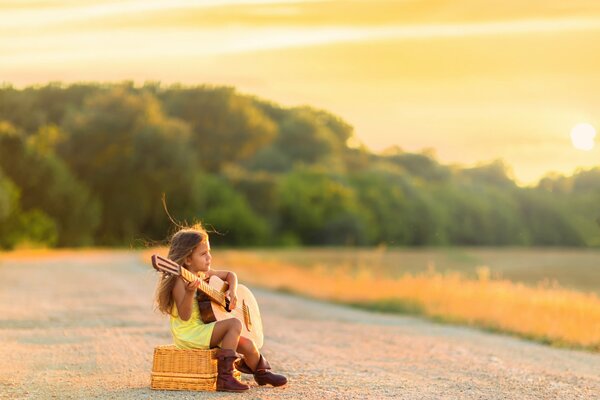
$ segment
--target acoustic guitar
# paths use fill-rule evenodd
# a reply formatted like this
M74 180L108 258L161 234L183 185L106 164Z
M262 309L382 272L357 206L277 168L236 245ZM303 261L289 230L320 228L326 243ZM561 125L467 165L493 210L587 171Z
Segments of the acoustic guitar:
M257 302L253 294L246 286L238 284L237 289L237 307L231 311L229 299L224 294L228 287L228 283L224 281L215 275L211 276L207 284L204 280L205 275L202 273L196 275L169 259L158 255L152 255L152 265L158 271L163 273L182 277L187 282L195 282L199 280L200 284L198 288L211 301L199 302L200 314L204 323L206 323L233 318L238 319L242 324L242 336L253 340L258 349L262 347L264 338L261 318Z

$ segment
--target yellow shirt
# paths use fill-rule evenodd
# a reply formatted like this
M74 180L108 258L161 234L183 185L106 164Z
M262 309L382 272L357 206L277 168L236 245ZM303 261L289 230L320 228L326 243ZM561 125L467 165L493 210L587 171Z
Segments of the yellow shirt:
M210 348L210 341L214 327L216 322L212 322L207 324L203 323L200 317L198 303L195 298L192 303L192 312L189 320L184 321L179 317L176 305L174 302L170 320L170 326L174 344L181 349L206 349Z

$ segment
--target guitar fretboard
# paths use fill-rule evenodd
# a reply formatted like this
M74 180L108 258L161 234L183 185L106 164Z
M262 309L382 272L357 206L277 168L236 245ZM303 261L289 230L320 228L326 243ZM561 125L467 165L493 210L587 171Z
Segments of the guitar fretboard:
M199 276L195 275L191 272L184 268L181 268L181 274L184 279L189 282L194 282L199 280L200 282L198 289L200 290L210 297L210 298L224 307L226 306L225 294L219 291L212 287L207 283L203 280L203 276Z

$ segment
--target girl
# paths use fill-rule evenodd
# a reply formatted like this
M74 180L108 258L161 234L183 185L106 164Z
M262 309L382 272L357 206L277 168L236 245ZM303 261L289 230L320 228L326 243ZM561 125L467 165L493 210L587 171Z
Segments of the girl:
M174 275L162 275L158 283L156 298L157 307L161 312L170 316L170 327L176 347L187 349L199 348L203 349L221 347L217 352L217 363L218 367L217 390L238 392L248 390L249 386L235 379L232 374L235 361L238 371L254 375L255 382L261 385L270 384L274 386L280 386L287 383L287 377L270 372L270 365L260 353L252 340L241 336L242 326L240 321L234 318L204 324L201 319L195 293L200 282L188 283ZM229 284L226 296L230 299L230 309L236 308L237 276L234 272L210 269L211 257L208 234L202 225L198 224L190 228L182 228L171 237L168 258L195 274L204 272L207 280L214 274ZM236 351L242 354L243 358L236 362L237 356Z

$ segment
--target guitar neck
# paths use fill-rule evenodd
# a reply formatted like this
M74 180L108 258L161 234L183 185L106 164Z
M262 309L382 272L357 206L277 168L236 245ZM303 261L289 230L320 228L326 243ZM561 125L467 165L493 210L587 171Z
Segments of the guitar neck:
M194 282L199 280L200 284L199 283L198 289L204 293L214 301L220 304L224 307L226 306L225 294L213 288L200 277L194 274L185 268L181 268L181 274L182 278L188 282Z

